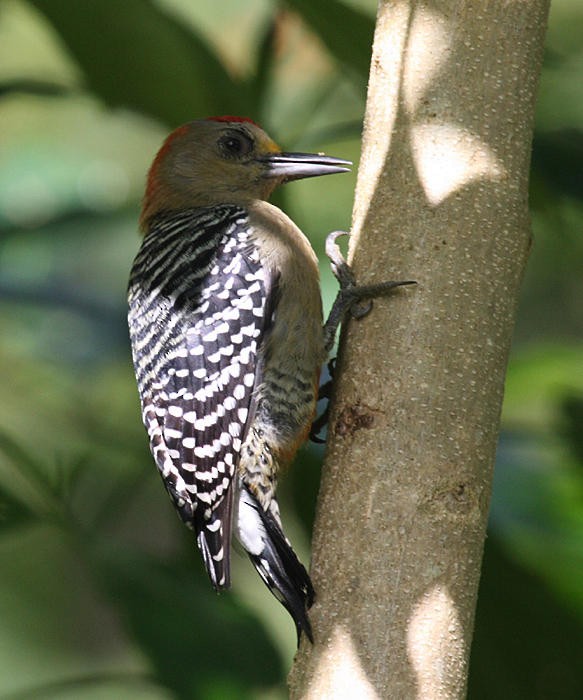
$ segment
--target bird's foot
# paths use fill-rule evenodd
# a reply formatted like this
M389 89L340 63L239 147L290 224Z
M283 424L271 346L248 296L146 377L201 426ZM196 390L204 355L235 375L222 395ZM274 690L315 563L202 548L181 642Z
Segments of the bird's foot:
M417 283L411 280L401 281L388 281L375 284L363 285L357 285L353 271L343 256L336 241L340 236L349 236L349 232L335 231L328 235L326 241L326 253L330 261L333 274L339 282L340 288L324 327L325 348L328 353L333 347L337 331L345 316L349 312L354 319L361 319L371 311L373 303L371 299L390 293L394 288Z

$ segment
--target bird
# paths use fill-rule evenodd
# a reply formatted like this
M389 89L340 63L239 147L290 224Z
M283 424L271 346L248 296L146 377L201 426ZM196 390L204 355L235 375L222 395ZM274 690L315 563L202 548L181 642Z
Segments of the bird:
M144 421L153 458L180 518L193 532L211 583L218 592L231 586L231 538L237 539L266 585L294 619L299 644L302 632L314 641L308 613L316 595L309 576L284 533L276 495L278 479L308 435L315 414L320 370L345 307L355 298L355 286L342 259L338 264L348 278L339 314L326 325L323 320L317 256L306 236L284 212L267 201L276 187L294 180L348 172L351 162L321 154L285 152L252 120L245 117L223 116L192 121L174 130L164 141L149 170L139 223L144 237L131 270L128 294L128 318L133 360Z

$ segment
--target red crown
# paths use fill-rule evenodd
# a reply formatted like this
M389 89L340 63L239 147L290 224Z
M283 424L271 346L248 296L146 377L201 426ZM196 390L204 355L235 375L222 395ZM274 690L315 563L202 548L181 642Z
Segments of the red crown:
M221 122L239 122L246 123L244 122L250 123L260 128L258 124L253 120L247 117L243 117L228 115L224 116L218 116L208 117L207 120Z

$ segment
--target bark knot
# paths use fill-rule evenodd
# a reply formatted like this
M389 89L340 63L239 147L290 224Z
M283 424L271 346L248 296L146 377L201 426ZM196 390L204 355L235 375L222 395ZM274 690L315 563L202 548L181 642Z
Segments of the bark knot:
M334 430L335 434L341 437L351 437L359 430L373 428L375 410L365 406L358 401L356 403L345 406L340 412L334 426Z

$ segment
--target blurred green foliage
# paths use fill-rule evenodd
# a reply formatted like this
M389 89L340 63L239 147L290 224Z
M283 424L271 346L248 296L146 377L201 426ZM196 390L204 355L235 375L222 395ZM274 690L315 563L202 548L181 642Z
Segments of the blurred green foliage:
M125 326L125 289L128 270L137 247L136 222L145 170L168 128L197 116L225 113L249 114L289 148L314 148L357 160L375 7L375 0L245 0L125 0L3 0L0 7L0 318L0 699L59 698L99 699L284 698L284 676L294 650L294 628L242 557L235 556L234 593L213 595L191 539L174 516L152 464L140 420ZM534 142L531 198L535 243L525 282L508 379L491 517L472 658L470 699L580 698L583 687L583 312L583 45L583 12L578 0L556 0L552 11ZM348 226L355 175L295 185L278 195L321 253L325 232ZM306 561L322 451L306 447L283 486L285 520ZM323 265L325 301L330 303L334 287Z

